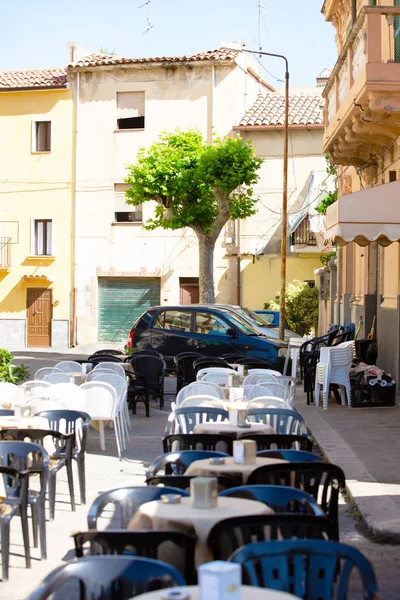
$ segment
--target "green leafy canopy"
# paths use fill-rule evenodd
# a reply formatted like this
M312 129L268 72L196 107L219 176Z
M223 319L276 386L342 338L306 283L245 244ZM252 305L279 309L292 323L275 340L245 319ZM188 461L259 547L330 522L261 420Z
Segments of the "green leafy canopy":
M319 312L319 293L317 288L311 288L307 282L302 282L298 280L294 280L287 285L285 297L286 303L286 319L290 330L302 336L309 333L313 327L316 330L318 322ZM264 304L265 309L279 310L280 304L280 295L278 294L273 301Z
M262 162L255 154L252 144L244 141L239 137L221 139L215 137L212 144L207 144L198 130L183 131L177 130L171 133L164 132L150 148L140 150L135 164L127 165L128 175L125 180L130 186L126 193L128 204L138 205L151 200L158 202L155 212L155 216L146 223L146 228L151 229L158 227L166 229L176 229L188 226L204 234L209 233L219 213L218 197L226 197L229 204L229 213L226 217L232 219L245 218L255 213L256 200L250 187L258 181L258 170Z

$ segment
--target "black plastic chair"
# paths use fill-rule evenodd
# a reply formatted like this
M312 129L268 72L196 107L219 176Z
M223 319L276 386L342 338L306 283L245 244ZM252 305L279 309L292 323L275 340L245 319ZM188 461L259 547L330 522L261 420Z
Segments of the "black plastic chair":
M181 572L187 583L195 583L196 575L194 561L194 550L196 541L195 537L183 532L163 530L112 530L92 531L73 533L76 557L81 558L85 555L132 555L166 561L171 564ZM168 547L162 548L167 543Z
M261 423L265 423L274 428L276 434L303 435L307 436L307 428L303 416L297 411L284 408L256 408L247 410L247 420L250 422Z
M146 479L146 484L149 486L166 486L158 488L164 491L161 493L170 493L165 491L167 486L172 486L190 492L190 480L197 476L193 475L164 475L160 476L153 476ZM217 476L218 484L218 491L219 493L229 488L237 487L242 484L242 476L226 477L228 476Z
M41 558L46 560L47 556L46 532L45 503L49 466L49 459L47 451L41 446L35 443L16 441L0 441L0 461L3 466L8 466L16 469L19 471L28 471L30 475L38 474L40 477L40 487L39 492L28 487L28 503L31 507L32 513L32 523L34 547L38 546L38 528L40 540ZM13 486L13 480L9 478L3 478L7 500L18 498L18 489Z
M119 363L123 362L122 358L118 355L102 354L96 354L89 356L86 362L91 362L94 366L103 362L114 362Z
M282 449L280 450L267 450L257 451L257 456L269 458L269 457L282 459L291 462L325 462L323 458L320 456L311 452L299 450L291 449L286 450Z
M237 364L237 361L241 359L246 358L246 356L242 354L228 353L229 354L224 354L220 356L220 358L232 364L232 363Z
M283 513L304 514L325 517L325 513L318 505L315 499L308 493L289 486L261 485L244 485L226 490L219 495L223 496L236 497L258 501L267 505L273 509L274 513Z
M134 356L155 356L160 358L164 361L164 355L159 352L155 350L151 349L142 349L134 352L128 356L124 359L124 362L130 362L130 359Z
M74 436L72 433L68 434L64 434L57 431L38 429L24 429L8 428L0 430L0 439L3 441L19 441L23 442L28 440L33 443L45 446L45 438L51 438L55 448L54 452L49 458L49 472L48 483L49 505L49 517L50 521L54 520L55 513L56 493L56 481L58 472L65 467L66 471L70 497L71 509L73 512L76 510L75 505L74 489L72 467L72 457L74 442Z
M15 414L14 410L8 409L0 409L0 417L3 417L14 416Z
M188 496L188 494L177 487L151 488L144 486L133 486L131 487L123 487L110 490L102 493L95 499L90 508L87 519L89 529L94 530L98 529L98 520L102 515L108 505L110 504L114 505L115 511L120 512L120 519L119 528L126 529L131 519L141 504L160 499L161 495L166 494L179 494L183 496ZM115 513L113 517L115 520Z
M296 597L323 600L341 600L351 597L347 593L350 576L355 568L359 573L363 589L362 597L366 600L377 600L378 596L377 584L373 567L366 557L355 548L334 541L308 540L287 540L260 542L244 546L235 552L228 560L242 565L243 584L277 590L293 594Z
M29 471L19 471L11 467L1 466L0 473L3 477L6 488L8 479L11 483L11 488L15 491L14 496L0 501L0 524L1 546L2 568L2 581L8 581L9 572L10 525L12 519L16 514L20 515L25 555L25 560L26 568L31 568L31 562L29 540L29 532L27 510L28 495L29 475Z
M188 450L208 450L225 452L229 455L233 455L233 442L236 438L228 435L216 434L198 434L193 433L189 434L180 434L170 435L163 438L163 449L164 453Z
M219 367L231 369L230 365L226 361L221 358L213 357L201 357L194 360L193 365L194 370L196 374L202 369L206 368Z
M210 458L224 457L228 457L227 453L214 451L192 450L185 450L183 451L175 451L166 453L156 458L153 462L146 470L146 477L153 477L163 470L165 475L184 475L186 470L193 462Z
M227 421L229 417L228 411L219 408L197 407L185 407L183 408L178 408L169 415L164 433L165 435L176 434L182 434L193 433L195 425L208 421L216 422L221 421Z
M281 434L246 434L246 438L256 442L257 450L258 451L273 449L297 449L311 452L313 447L313 443L311 439L303 435Z
M129 408L132 410L132 414L136 414L137 403L140 402L144 403L145 407L145 413L146 417L150 417L150 394L151 392L148 386L147 381L145 377L137 373L133 374L128 372L127 375L129 379L128 390L128 399L127 397Z
M213 560L227 561L232 554L239 548L246 545L262 541L270 541L280 539L306 539L335 540L335 528L329 519L312 515L292 514L281 513L277 514L242 516L224 519L215 524L209 534L207 543L212 552Z
M37 416L46 418L52 431L60 431L67 434L74 433L74 447L72 457L77 462L80 493L80 500L81 504L86 504L86 482L85 457L87 442L87 437L89 426L91 422L91 417L85 412L70 410L49 410L40 412Z
M161 410L164 406L164 381L166 369L166 365L163 359L159 358L158 356L148 355L133 355L129 361L133 368L134 372L141 376L145 379L147 389L157 398L159 398L160 406Z
M314 463L308 462L301 462L297 463L282 463L263 466L257 468L248 476L247 485L282 485L294 487L305 491L313 496L326 515L334 525L337 533L336 537L339 539L338 512L338 504L339 492L345 485L345 476L341 468L335 465L329 463L319 462Z
M248 369L256 368L260 369L261 368L270 369L272 368L271 363L267 360L263 358L259 357L244 357L238 360L237 359L237 364L243 365L248 367Z
M198 358L204 357L204 355L200 353L196 352L184 352L179 354L174 357L174 362L176 371L177 381L177 393L185 386L192 382L196 381L196 375L195 371L193 367L193 362Z
M78 600L128 600L134 596L154 590L185 585L185 580L178 570L168 564L148 558L119 556L88 556L59 567L50 573L36 591L31 594L28 600L47 600L67 584L69 589L74 580L80 585L74 595L67 591L68 597Z
M95 352L91 355L91 359L92 357L103 356L124 356L124 352L120 350L114 349L103 349Z

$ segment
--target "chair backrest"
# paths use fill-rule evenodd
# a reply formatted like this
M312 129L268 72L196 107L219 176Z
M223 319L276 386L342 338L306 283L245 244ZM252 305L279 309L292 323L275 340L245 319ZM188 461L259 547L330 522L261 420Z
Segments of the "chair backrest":
M269 408L265 409L251 409L247 411L247 418L249 422L262 422L267 424L274 428L276 434L298 434L307 435L307 428L304 419L300 413L291 409L273 408Z
M158 475L153 477L149 477L146 482L148 486L174 486L180 489L190 492L190 481L197 475ZM218 486L218 491L219 493L226 489L239 486L242 482L242 476L223 476L225 477L217 476ZM165 487L160 487L161 490L165 490Z
M111 523L114 529L117 528L126 529L131 519L141 504L160 499L162 494L176 493L187 497L189 494L182 490L174 487L161 488L145 486L132 486L130 487L122 487L106 491L100 494L93 502L88 513L87 521L89 530L99 529L98 519L102 516L106 508L107 519L110 520L110 509L109 505L113 505L114 509L111 519Z
M147 382L150 383L159 382L162 377L165 368L165 364L164 360L157 356L151 355L139 355L137 356L133 355L129 361L133 368L135 372L145 377Z
M215 383L220 386L224 386L228 385L229 381L229 375L237 375L237 372L233 369L221 367L211 367L206 369L201 369L197 374L197 380L205 382L205 383L209 381Z
M40 474L40 488L39 495L44 501L46 490L48 477L49 459L48 454L44 447L36 443L21 441L0 441L0 465L11 467L20 471L27 471ZM3 477L3 482L7 498L15 496L16 490L12 487L13 481Z
M81 373L82 371L82 365L79 363L75 361L61 361L55 365L55 368L69 374L74 373Z
M134 354L136 356L144 356L149 355L156 356L162 359L164 359L164 358L163 354L155 350L151 349L143 349L141 350L137 350L126 359L125 358L125 362L129 362L130 357Z
M209 534L207 544L211 551L214 560L227 561L236 550L247 544L282 539L317 539L324 541L335 538L334 529L327 517L303 514L278 514L240 516L221 520L214 525Z
M0 409L0 417L14 416L15 415L15 411L12 409Z
M89 362L93 364L91 365L96 365L104 362L105 363L119 363L123 362L123 357L118 355L103 354L99 354L95 353L95 355L92 355L88 357L87 362Z
M118 405L118 397L115 389L108 383L100 381L93 381L91 382L85 383L80 386L85 392L83 411L89 414L92 419L113 419Z
M194 395L187 398L180 403L180 408L191 407L209 407L218 408L225 411L225 406L223 402L218 398L212 396L202 395Z
M110 371L121 376L122 378L126 378L126 372L124 368L121 363L110 362L108 363L101 363L97 364L91 372L90 374L93 374L100 371Z
M311 439L304 435L286 434L246 434L246 439L256 441L257 451L272 449L296 449L308 451L312 451L313 443Z
M312 496L306 492L289 486L271 485L244 485L226 490L219 495L223 496L227 496L253 500L261 502L273 509L274 513L280 513L309 514L317 516L325 516L323 511Z
M338 501L340 488L345 487L345 477L341 468L333 464L322 462L296 462L291 463L282 463L263 466L256 469L250 474L247 481L248 485L260 484L267 485L287 485L301 489L313 496L326 515L333 522L338 533Z
M202 357L194 360L193 365L196 374L201 370L215 367L230 368L229 364L225 360L221 358L213 357Z
M269 450L265 450L257 451L257 456L266 457L274 457L282 459L291 462L325 462L322 457L312 452L301 450L291 449Z
M242 354L229 353L222 355L219 357L231 364L238 364L237 361L243 358L247 358Z
M249 373L246 377L243 382L243 386L249 386L260 385L262 381L266 386L269 383L277 383L276 375L268 373L266 369L264 373L256 372L258 373L253 372ZM257 369L256 371L261 371Z
M35 407L36 414L41 411L46 410L61 410L63 409L68 410L68 405L63 400L55 398L51 399L46 396L33 396L27 400L23 404L23 406L31 406Z
M186 450L209 450L225 452L229 455L233 455L233 444L234 438L228 435L216 434L201 434L192 433L188 434L176 434L163 437L163 449L164 453Z
M271 376L271 375L279 377L283 375L277 370L272 369L268 368L269 369L261 368L249 368L248 371L248 375L256 374L263 375L263 377L267 376Z
M55 372L58 373L62 373L62 371L53 367L45 367L38 370L37 370L34 376L34 380L44 380L45 377L50 374Z
M259 397L273 395L267 386L267 384L263 385L242 385L243 389L244 399L249 401Z
M289 404L285 400L276 397L272 395L267 395L263 396L257 397L248 402L247 406L247 410L253 409L272 408L279 408L285 410L290 409Z
M202 354L194 352L185 352L179 354L174 357L174 362L176 371L177 379L177 391L179 391L183 386L187 385L191 382L196 381L196 374L193 365L195 359L203 356Z
M153 477L163 470L165 475L183 475L190 464L196 461L212 458L223 457L229 456L225 452L195 450L184 450L165 453L156 458L150 466L146 470L146 477Z
M126 379L117 374L118 373L107 372L99 370L90 381L95 382L105 382L111 385L115 389L118 396L121 400L126 397L128 387L127 384ZM92 373L96 373L95 369Z
M148 558L121 556L88 556L59 567L50 573L36 591L27 600L46 600L59 590L72 579L78 580L80 584L81 599L100 600L108 598L118 598L118 600L129 600L133 596L153 590L174 586L185 585L185 580L177 569L163 562Z
M68 409L73 410L82 411L84 402L85 395L82 389L78 386L72 383L54 383L46 392L50 400L60 400L65 403Z
M264 387L268 388L269 392L269 395L271 395L282 399L286 401L288 400L288 392L285 386L277 382L261 382L260 380L260 385L264 386Z
M40 396L45 394L52 385L50 382L43 380L31 380L21 384L19 387L22 389L25 396L26 397L30 395Z
M195 408L178 408L173 412L169 416L165 430L164 435L186 433L192 433L196 424L202 423L206 421L226 421L229 417L228 411L222 409L201 407Z
M59 371L51 373L50 373L44 376L44 381L45 381L51 384L64 383L70 383L70 375L66 372Z
M0 403L9 403L13 405L15 402L19 400L20 396L20 392L18 386L12 383L6 382L0 382Z
M113 349L103 349L95 352L91 355L93 357L105 355L114 356L124 356L124 354L121 350Z
M52 438L49 440L52 445L52 452L57 453L62 452L62 456L71 461L74 444L74 438L73 434L66 434L48 429L24 428L23 427L19 428L12 427L10 428L2 428L0 431L0 439L3 441L19 441L24 442L28 441L39 445L45 448L46 442L46 438Z
M71 534L74 539L76 557L81 558L85 555L114 555L133 554L137 556L155 559L166 558L162 546L168 543L168 556L173 557L173 564L183 576L188 583L195 582L194 550L196 541L195 537L187 533L178 531L158 530L135 531L129 530L108 530L98 531L88 531ZM146 488L151 490L156 488Z
M294 540L264 541L244 546L236 551L228 560L242 565L243 577L243 583L290 593L297 597L308 598L312 600L330 600L334 597L339 598L348 597L346 592L353 568L358 570L363 587L365 600L373 600L377 598L377 586L375 574L371 564L365 556L355 548L334 541L308 540ZM336 588L339 595L333 593Z
M226 399L225 392L223 388L217 384L213 382L209 381L206 382L202 381L196 381L191 383L186 387L190 388L191 386L195 386L200 384L202 385L206 385L213 388L214 392L218 394L218 398L224 400Z
M176 397L176 406L179 407L182 402L187 398L193 396L202 395L211 396L216 398L220 398L219 392L211 385L201 382L194 382L187 386L183 387L178 393Z
M269 361L260 357L243 357L237 361L237 364L248 366L248 368L267 368L267 369L271 368Z
M59 431L62 433L73 433L75 436L75 446L79 453L85 452L86 448L87 434L89 426L91 422L91 417L86 413L82 411L68 410L54 410L43 410L36 415L47 419L50 429L54 431Z

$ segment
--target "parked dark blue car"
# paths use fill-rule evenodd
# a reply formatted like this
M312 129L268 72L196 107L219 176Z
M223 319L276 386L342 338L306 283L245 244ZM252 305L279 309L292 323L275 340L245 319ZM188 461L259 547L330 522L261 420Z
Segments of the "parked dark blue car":
M271 339L259 334L256 329L238 315L213 306L197 305L151 307L139 318L133 326L128 338L128 347L139 348L152 348L163 354L168 367L172 367L174 356L182 352L191 351L197 351L207 356L218 356L229 353L241 353L245 356L266 358L271 364L272 368L282 371L287 349L286 345L279 340Z

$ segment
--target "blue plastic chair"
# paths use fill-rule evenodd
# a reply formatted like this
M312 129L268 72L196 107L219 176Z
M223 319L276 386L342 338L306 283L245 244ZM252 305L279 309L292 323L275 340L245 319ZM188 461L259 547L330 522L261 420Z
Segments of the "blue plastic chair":
M40 586L30 595L28 600L46 600L63 587L67 597L77 600L127 600L137 595L159 589L185 585L185 580L178 570L170 565L154 559L122 556L92 556L81 558L75 561L57 568L48 575Z
M237 497L261 502L273 509L274 513L284 513L309 514L324 517L326 516L324 512L318 505L315 499L309 493L288 486L270 485L246 485L244 486L236 487L225 490L218 495L222 496Z
M94 500L88 513L88 529L93 530L97 529L97 521L101 516L104 510L108 504L112 504L119 509L121 517L118 526L122 529L126 529L131 519L141 504L157 500L164 494L178 494L185 497L190 495L185 490L172 487L163 487L133 486L131 487L123 487L109 490L101 494Z
M169 475L173 474L178 475L183 475L190 464L196 461L211 458L224 457L228 457L229 455L223 452L215 451L191 450L185 450L183 451L169 452L161 455L155 459L146 471L146 477L153 477L161 470L165 470L165 475Z
M287 461L292 462L325 462L323 458L311 452L299 450L291 449L284 449L280 450L263 450L257 452L257 456L269 458L268 457L280 458Z
M229 417L228 411L219 408L195 407L188 407L184 408L178 408L170 414L167 423L165 430L164 435L193 433L195 425L208 421L216 422L219 421L227 421Z
M247 584L286 592L307 600L345 600L350 576L352 569L356 568L359 572L362 583L365 600L374 600L377 593L377 584L375 575L372 565L364 555L356 549L340 543L324 540L282 540L278 541L258 542L242 547L231 556L228 560L242 565L243 573L243 584Z
M0 409L0 417L4 417L13 416L15 415L14 410L8 409Z
M270 425L274 429L276 434L299 434L307 437L307 428L303 417L298 411L279 408L270 408L258 409L254 408L247 411L247 419L249 422L264 423Z

